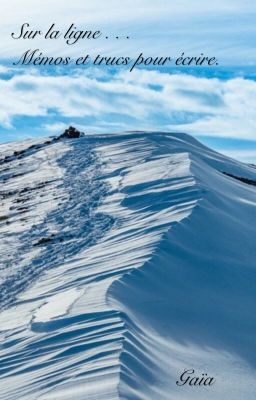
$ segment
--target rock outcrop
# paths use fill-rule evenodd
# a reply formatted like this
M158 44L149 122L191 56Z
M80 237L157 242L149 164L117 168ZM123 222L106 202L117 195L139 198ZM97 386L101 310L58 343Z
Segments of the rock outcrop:
M65 130L64 133L59 136L59 138L68 138L70 139L79 138L85 135L84 134L84 133L71 126Z

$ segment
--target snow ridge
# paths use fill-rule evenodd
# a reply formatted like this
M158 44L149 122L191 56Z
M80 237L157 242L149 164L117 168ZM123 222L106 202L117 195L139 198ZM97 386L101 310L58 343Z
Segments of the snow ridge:
M6 241L2 251L4 262L11 245L15 251L12 259L0 269L4 296L0 302L4 309L0 314L1 338L3 345L0 351L1 396L5 399L115 399L144 400L181 398L175 387L175 376L184 366L179 358L181 354L188 364L195 363L209 365L215 343L208 338L208 350L200 350L192 336L183 344L176 339L176 329L180 324L177 308L182 295L184 277L179 278L187 261L185 273L189 273L190 264L196 267L197 243L193 237L214 209L222 210L228 222L230 210L225 208L230 199L224 194L226 186L236 193L235 199L246 198L248 207L253 211L254 189L223 175L220 170L253 179L256 173L250 168L211 151L186 135L136 132L119 135L87 136L74 140L64 140L39 147L20 161L14 158L1 168L9 170L2 194L3 210L9 221L1 220L0 234ZM22 187L29 183L36 188L26 201L27 210L12 209L18 198L23 199ZM248 376L250 381L252 373L247 364L239 361L238 372ZM229 367L233 362L233 356L222 353L216 359ZM7 153L15 151L15 144L11 144L2 150ZM224 206L218 206L220 187ZM25 174L21 177L14 176L22 167ZM197 399L204 399L205 393L195 393ZM190 319L182 307L183 321ZM220 263L225 266L220 248ZM249 236L253 232L245 225ZM206 247L200 250L207 255ZM198 216L200 221L193 226ZM189 226L195 227L192 234Z

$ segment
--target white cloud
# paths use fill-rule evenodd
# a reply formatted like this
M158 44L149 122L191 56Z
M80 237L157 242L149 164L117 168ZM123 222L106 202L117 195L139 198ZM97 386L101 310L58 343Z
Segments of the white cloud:
M10 69L2 65L0 65L0 74L5 74L9 72L10 70Z
M105 80L98 78L79 74L54 76L49 76L26 73L14 76L7 80L0 79L0 125L10 127L15 116L29 117L46 117L53 116L54 124L50 131L64 127L59 119L66 116L73 121L83 125L89 119L94 121L96 128L104 129L102 121L106 120L106 129L115 124L115 128L154 129L176 130L203 135L210 135L252 139L256 139L256 82L240 78L226 80L200 78L182 74L170 74L151 71L136 70L132 73L121 72Z
M252 150L238 150L240 149L232 150L228 150L222 149L222 153L223 153L232 158L242 160L243 162L252 163L256 164L256 149Z
M66 128L66 124L60 122L58 123L49 124L45 124L43 125L43 129L44 129L51 134L52 133L56 134L57 133L62 131Z

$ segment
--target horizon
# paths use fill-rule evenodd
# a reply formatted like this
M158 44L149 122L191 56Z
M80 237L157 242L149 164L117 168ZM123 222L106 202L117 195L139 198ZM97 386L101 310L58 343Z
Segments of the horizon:
M0 44L1 53L0 60L0 143L33 137L48 136L62 131L66 126L71 125L94 132L113 132L129 130L151 130L178 131L188 133L227 155L233 155L240 160L247 162L256 162L256 115L256 77L255 28L256 5L248 1L219 0L210 4L196 0L191 8L187 0L181 3L176 0L169 4L162 0L155 4L141 0L134 6L130 0L125 0L120 9L117 0L112 0L107 7L98 0L92 4L86 1L74 0L71 6L58 0L45 2L45 6L39 14L37 1L25 0L22 4L17 0L11 0L4 6L5 18L2 24L2 33L5 38ZM38 48L47 56L77 56L84 53L108 55L127 55L134 57L140 52L146 55L177 56L183 52L187 55L199 56L202 52L206 56L215 56L220 64L212 67L139 67L130 72L127 67L53 66L13 66L28 48L34 49ZM29 24L28 30L40 29L44 32L53 22L62 33L73 23L77 30L88 29L102 31L102 36L96 41L81 39L71 45L67 45L63 37L57 40L46 40L39 35L34 39L13 39L12 34L17 37L23 23ZM76 20L70 20L71 9L75 10ZM47 3L54 17L49 20ZM28 19L26 15L26 8L31 11ZM12 13L14 6L17 13ZM234 33L233 25L237 27ZM118 41L114 35L119 35Z

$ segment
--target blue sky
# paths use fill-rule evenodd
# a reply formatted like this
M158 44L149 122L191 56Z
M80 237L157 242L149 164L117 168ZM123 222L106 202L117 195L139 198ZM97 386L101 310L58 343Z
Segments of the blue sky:
M255 76L256 54L255 49L256 27L256 5L253 1L227 0L208 2L198 0L168 1L124 0L121 5L117 0L101 1L73 0L72 4L61 0L50 1L26 0L10 0L2 7L0 69L0 141L18 140L27 137L58 134L69 124L73 124L90 133L119 131L134 129L180 131L189 133L215 148L237 158L250 162L256 162L256 87ZM218 57L219 66L208 68L181 68L135 69L131 74L126 67L97 69L90 66L78 68L64 67L15 67L11 64L28 48L38 48L48 55L77 57L85 53L135 57L139 54L177 57L183 51L190 56L202 54ZM23 22L30 23L31 28L40 29L44 32L54 22L62 32L73 22L80 29L100 29L103 33L102 38L94 42L83 40L68 47L62 37L54 42L43 39L25 40L13 40L10 33L18 31ZM128 35L130 40L122 39Z

